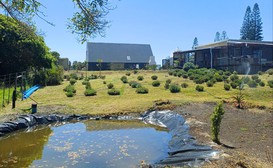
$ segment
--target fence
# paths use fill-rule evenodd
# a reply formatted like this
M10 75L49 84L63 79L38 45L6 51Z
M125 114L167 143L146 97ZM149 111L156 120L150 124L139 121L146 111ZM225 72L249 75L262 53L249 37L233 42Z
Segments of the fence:
M25 71L22 72L14 73L6 75L1 75L0 78L0 101L1 109L2 109L12 102L12 99L19 99L19 98L23 99L23 94L22 94L32 83L31 72ZM13 95L14 93L14 97Z

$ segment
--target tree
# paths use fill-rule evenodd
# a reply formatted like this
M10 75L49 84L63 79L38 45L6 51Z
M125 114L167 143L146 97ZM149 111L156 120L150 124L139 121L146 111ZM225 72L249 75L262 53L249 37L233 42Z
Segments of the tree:
M21 22L19 23L13 19L4 15L0 15L0 70L1 68L0 74L5 74L17 72L24 71L31 68L38 70L42 68L51 68L51 64L53 60L53 58L49 51L49 49L44 42L43 38L35 34L35 29ZM22 25L27 28L27 30L21 26Z
M69 18L69 23L67 27L73 33L77 34L80 42L84 43L90 37L94 37L98 35L104 36L105 27L110 23L103 18L109 13L109 10L113 9L109 4L108 0L72 0L77 8L78 8L71 18ZM18 21L19 23L24 22L29 23L31 26L31 21L34 16L36 16L42 19L51 24L53 24L45 19L45 14L39 10L42 5L38 0L0 0L0 9L3 9L5 13L6 13L14 19ZM23 26L26 28L28 27Z
M226 30L222 31L221 38L221 40L225 40L229 38L228 37L226 31L224 31Z
M220 41L220 33L217 31L215 35L214 43L215 42Z
M211 126L212 138L213 142L218 143L216 144L220 144L219 134L220 132L220 127L223 116L225 112L222 106L222 102L221 102L219 103L218 103L215 107L213 112L210 117L211 121Z
M194 40L193 44L192 49L195 49L198 45L198 40L196 36L194 39Z
M58 65L59 63L60 58L60 54L56 51L52 51L50 52L52 56L53 56L55 60L55 64Z
M250 35L251 31L251 10L250 6L247 6L246 12L245 13L243 22L242 26L240 30L241 39L244 40L249 40L251 39Z
M241 39L246 40L256 40L261 41L263 40L262 33L262 24L259 7L257 3L255 3L253 7L252 13L250 6L247 7L246 12L244 18L243 24L240 31L241 37Z
M263 40L262 31L262 23L260 13L259 7L257 3L255 3L253 7L253 9L251 15L251 24L250 22L251 28L251 39L254 40L262 41Z

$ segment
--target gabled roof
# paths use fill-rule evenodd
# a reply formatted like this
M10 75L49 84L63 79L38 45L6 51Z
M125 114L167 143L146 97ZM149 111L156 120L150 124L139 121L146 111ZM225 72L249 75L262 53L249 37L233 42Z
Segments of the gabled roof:
M112 43L98 43L88 42L87 45L86 58L87 62L97 62L98 59L102 59L104 63L105 62L126 63L149 63L150 56L153 56L152 49L151 51L151 46L148 44L132 44Z

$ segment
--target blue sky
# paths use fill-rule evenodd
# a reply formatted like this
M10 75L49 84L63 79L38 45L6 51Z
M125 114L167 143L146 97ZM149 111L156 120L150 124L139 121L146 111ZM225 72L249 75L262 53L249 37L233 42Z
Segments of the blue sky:
M265 41L272 41L273 36L272 34L273 30L272 26L273 14L272 9L273 7L272 0L167 0L108 0L117 8L111 11L105 19L111 21L110 26L106 28L106 37L98 37L88 40L92 42L129 43L150 44L152 48L157 64L161 64L161 60L171 55L173 51L178 49L183 50L191 49L193 43L194 37L198 38L199 45L210 43L214 41L215 34L218 30L221 33L224 29L230 39L240 39L240 32L246 8L248 5L252 8L256 1L259 5L263 24L263 35ZM72 34L66 28L67 22L67 18L71 17L75 9L72 0L41 0L42 4L46 7L42 9L47 16L47 20L54 23L54 27L46 23L40 19L35 19L37 27L45 33L45 41L52 51L56 51L60 53L62 57L67 57L71 62L76 61L85 61L86 43L82 44L77 41L76 36Z

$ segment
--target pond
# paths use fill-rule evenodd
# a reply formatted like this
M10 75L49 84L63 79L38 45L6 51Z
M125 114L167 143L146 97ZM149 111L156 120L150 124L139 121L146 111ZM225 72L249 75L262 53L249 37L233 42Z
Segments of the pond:
M25 131L19 131L13 134L0 138L0 167L135 167L142 162L153 164L168 156L168 146L171 136L164 128L144 123L140 121L128 121L106 120L86 120L86 121L71 123L59 123L49 126L37 126Z

